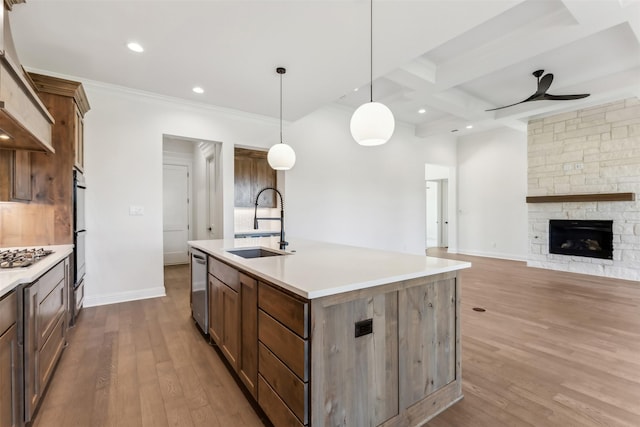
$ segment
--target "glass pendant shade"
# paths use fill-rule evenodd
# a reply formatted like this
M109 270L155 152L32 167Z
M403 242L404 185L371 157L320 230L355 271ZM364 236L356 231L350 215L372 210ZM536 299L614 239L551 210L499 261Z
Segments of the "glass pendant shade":
M270 148L268 152L267 159L270 166L275 170L287 170L291 169L294 165L296 160L296 156L294 150L288 145L284 143L277 143Z
M391 137L395 128L395 122L393 114L387 106L378 102L368 102L360 106L354 113L351 119L350 126L351 133L353 137L360 145L369 146L381 145L387 142Z

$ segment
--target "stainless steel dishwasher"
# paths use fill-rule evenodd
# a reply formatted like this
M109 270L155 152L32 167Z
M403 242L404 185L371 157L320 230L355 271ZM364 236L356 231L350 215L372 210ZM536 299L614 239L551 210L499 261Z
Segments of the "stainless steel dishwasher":
M208 335L209 317L208 307L207 264L207 255L199 250L191 248L191 302L192 316L203 333Z

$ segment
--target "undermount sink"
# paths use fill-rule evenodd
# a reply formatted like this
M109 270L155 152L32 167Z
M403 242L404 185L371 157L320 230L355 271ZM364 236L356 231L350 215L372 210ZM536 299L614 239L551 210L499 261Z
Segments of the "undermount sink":
M226 252L245 258L258 258L276 256L287 255L284 253L276 252L261 248L247 248L245 249L239 249L227 250Z

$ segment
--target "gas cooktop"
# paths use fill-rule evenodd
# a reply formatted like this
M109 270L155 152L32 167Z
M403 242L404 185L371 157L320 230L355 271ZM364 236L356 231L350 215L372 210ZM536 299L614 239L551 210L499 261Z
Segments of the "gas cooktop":
M31 249L0 250L0 268L4 269L28 267L53 252L54 251L41 248L37 249L33 248Z

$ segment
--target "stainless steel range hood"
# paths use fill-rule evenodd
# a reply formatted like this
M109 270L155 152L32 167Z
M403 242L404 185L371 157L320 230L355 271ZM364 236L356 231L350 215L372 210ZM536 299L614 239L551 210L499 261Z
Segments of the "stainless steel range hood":
M0 149L23 150L55 153L52 144L52 127L54 120L27 79L26 73L20 64L15 50L9 22L9 11L14 4L24 2L24 0L0 0L2 4L2 21L0 21L0 76Z

